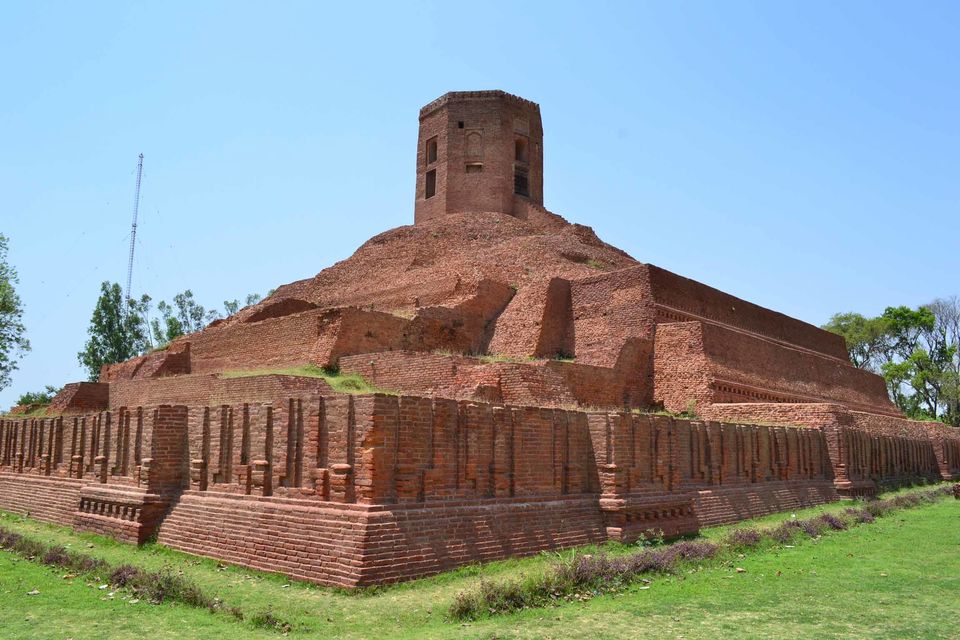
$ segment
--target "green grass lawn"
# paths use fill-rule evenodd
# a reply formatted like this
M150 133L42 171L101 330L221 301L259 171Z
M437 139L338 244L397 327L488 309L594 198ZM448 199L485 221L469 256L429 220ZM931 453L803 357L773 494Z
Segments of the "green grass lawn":
M770 547L675 575L654 578L650 585L639 584L621 593L467 623L448 622L444 615L455 594L483 578L499 579L542 570L551 562L552 554L487 564L393 587L355 594L317 587L182 554L154 545L139 548L6 514L0 515L0 526L49 543L62 544L116 564L129 563L146 568L172 567L250 616L267 610L293 625L292 637L311 638L792 638L960 638L960 502L947 498L934 504L894 512L872 523L812 540L799 538L793 547ZM280 634L227 616L176 604L131 603L125 593L99 589L94 581L63 578L61 573L0 550L0 638L221 638L278 638ZM725 528L705 530L704 537L720 538ZM839 502L826 508L835 511L847 505ZM760 519L769 523L787 516ZM799 511L800 516L825 509Z

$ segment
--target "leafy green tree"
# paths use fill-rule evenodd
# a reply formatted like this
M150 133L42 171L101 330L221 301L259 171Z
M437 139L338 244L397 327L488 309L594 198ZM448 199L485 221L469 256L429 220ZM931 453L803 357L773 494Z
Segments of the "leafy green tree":
M922 339L926 353L926 358L915 359L915 371L921 378L923 386L919 393L922 397L928 411L936 411L935 417L955 426L960 426L960 300L955 296L947 299L937 299L924 307L933 317L933 323L922 331Z
M16 405L46 405L50 404L53 398L59 393L61 389L52 385L46 385L44 391L30 392L22 394L18 399Z
M841 335L845 340L851 362L857 367L877 371L882 362L888 329L887 322L882 318L867 318L858 313L849 312L835 314L823 328L834 333Z
M158 310L162 316L160 319L154 317L150 322L150 328L153 339L158 347L163 347L175 338L184 335L184 331L180 322L173 314L170 306L162 300L158 305Z
M130 299L124 304L122 290L118 283L102 282L101 293L93 312L88 332L89 337L82 351L78 353L78 360L87 370L90 380L97 381L102 365L121 362L144 353L150 346L147 324L145 320L150 304L150 297L145 295L139 300Z
M845 337L851 361L857 366L879 372L886 381L890 397L905 414L913 418L940 420L960 427L960 302L954 297L949 299L939 299L915 309L904 306L888 307L878 318L868 318L856 313L835 314L824 328Z
M180 336L202 330L206 325L221 316L216 310L209 310L197 303L191 290L188 289L174 296L173 305L162 301L156 306L162 317L151 322L151 328L154 338L159 345L163 345Z
M224 301L225 316L231 316L238 312L241 308L239 300L235 299L233 300ZM250 306L257 303L261 300L261 295L254 293L246 295L246 301L244 306Z
M886 381L892 399L908 416L920 419L938 419L942 413L941 394L944 367L952 357L955 350L937 330L937 319L929 305L913 310L904 306L887 308L881 317L887 324L887 337L885 351L886 360L880 368Z
M885 360L903 359L907 358L922 346L922 339L925 334L933 329L935 325L935 318L933 314L926 306L913 310L905 306L886 308L880 319L885 325L887 335L883 349Z
M177 317L185 334L192 333L202 330L206 325L220 317L219 313L214 309L208 310L196 302L193 296L192 291L188 290L174 296L174 303Z
M0 233L0 391L10 385L13 373L18 367L18 362L31 347L25 336L26 330L22 322L23 306L14 286L19 283L17 271L7 262L8 238Z

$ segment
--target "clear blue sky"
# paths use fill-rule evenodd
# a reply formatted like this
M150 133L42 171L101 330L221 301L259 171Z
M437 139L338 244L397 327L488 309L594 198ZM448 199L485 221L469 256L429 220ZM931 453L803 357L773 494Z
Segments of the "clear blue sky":
M545 134L545 200L549 209L593 229L636 257L816 324L842 309L874 314L891 304L915 305L960 292L960 2L623 2L324 3L310 2L51 3L7 1L0 9L0 231L9 236L33 349L0 399L8 407L20 392L83 378L77 359L101 280L124 281L136 155L146 155L134 291L165 299L188 287L207 306L308 276L345 257L374 233L412 222L418 107L449 90L501 88L541 103Z

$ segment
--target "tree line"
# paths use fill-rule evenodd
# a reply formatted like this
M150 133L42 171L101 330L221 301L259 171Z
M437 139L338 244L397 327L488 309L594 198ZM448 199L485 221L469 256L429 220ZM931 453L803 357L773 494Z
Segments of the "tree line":
M26 329L22 321L23 313L23 306L20 298L16 291L16 286L19 282L17 271L7 262L8 238L0 233L0 390L6 388L12 382L12 374L18 367L18 362L30 349L30 344L26 337Z
M823 328L844 337L851 361L855 366L880 374L885 379L889 395L895 404L910 418L925 420L938 420L960 428L960 300L955 296L937 300L913 309L905 306L889 307L879 316L869 317L850 312L835 314Z
M88 339L77 356L91 380L99 379L101 366L126 360L163 347L180 336L200 330L216 319L236 313L241 307L240 300L224 300L223 309L207 308L198 303L189 289L174 296L172 302L159 301L156 314L151 317L151 298L146 294L135 300L123 300L123 291L117 282L105 282L100 285L100 292L87 331ZM0 391L9 386L22 358L31 349L23 319L23 303L16 289L20 281L16 270L7 259L9 239L0 232ZM57 387L48 385L44 390L22 394L18 404L46 404L57 393ZM245 305L257 304L261 298L259 294L252 293L246 297Z
M214 320L236 313L242 307L238 299L223 301L223 311L213 308L207 308L198 303L189 289L175 295L171 304L161 300L156 307L157 315L151 316L152 298L145 294L138 299L124 300L120 284L106 281L101 284L100 295L95 306L88 329L88 337L83 350L78 353L78 360L87 371L90 380L97 380L102 366L124 361L151 351L161 349L178 337L201 330ZM260 294L248 294L244 306L255 304L261 300Z
M243 306L238 299L224 301L222 309L207 308L198 303L189 289L175 295L172 302L160 301L156 307L156 314L151 315L152 299L146 294L135 300L125 300L119 283L102 282L88 329L88 339L77 357L91 380L97 380L102 365L117 363L165 346L177 337L199 331L215 319L235 314ZM24 307L16 289L19 282L18 272L8 261L9 239L0 232L0 390L9 386L21 360L31 348L23 321ZM59 389L48 384L42 391L23 393L17 404L48 404ZM249 306L262 300L260 294L251 294L245 297L244 305Z

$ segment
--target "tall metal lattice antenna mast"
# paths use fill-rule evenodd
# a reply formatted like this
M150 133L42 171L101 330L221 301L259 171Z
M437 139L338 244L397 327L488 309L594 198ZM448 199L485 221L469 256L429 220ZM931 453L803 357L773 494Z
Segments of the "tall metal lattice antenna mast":
M143 164L143 154L141 153L139 157L136 182L135 195L130 242L127 279L126 282L125 301L129 301L131 294L132 275L137 226Z

